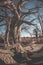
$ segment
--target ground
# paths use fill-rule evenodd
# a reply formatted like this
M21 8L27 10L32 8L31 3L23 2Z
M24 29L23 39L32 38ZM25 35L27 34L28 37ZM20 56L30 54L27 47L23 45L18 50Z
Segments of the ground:
M29 64L29 65L32 64L32 65L40 65L43 64L43 44L32 44L31 46L32 46L33 49L30 49L30 46L27 46L23 48L27 50L31 51L31 54L28 55L31 58L31 61L27 61L25 58L22 58L22 56L20 56L19 52L18 54L16 54L17 56L16 56L16 59L14 58L15 56L14 52L11 51L11 50L8 50L8 49L5 50L5 49L0 49L0 60L2 60L0 61L1 62L1 61L4 61L5 64L15 64L15 65L28 65ZM14 48L13 48L14 49ZM30 49L30 50L29 49ZM14 51L14 50L13 51Z

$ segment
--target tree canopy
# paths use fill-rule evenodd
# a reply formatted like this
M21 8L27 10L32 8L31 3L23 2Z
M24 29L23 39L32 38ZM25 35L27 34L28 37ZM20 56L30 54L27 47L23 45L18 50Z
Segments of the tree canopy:
M30 30L36 29L37 28L39 32L41 33L42 36L42 33L43 33L43 25L42 24L43 24L43 1L42 0L34 0L32 1L32 0L2 0L0 1L0 31L1 31L1 33L3 34L2 32L4 31L5 32L5 40L7 43L13 43L9 41L12 40L14 43L19 40L20 37L20 32L22 32L23 30L29 33L32 37L33 33L32 34ZM36 25L38 26L36 27ZM4 31L6 29L6 31ZM41 27L39 28L39 27ZM2 31L2 30L4 30ZM15 41L15 40L17 40ZM4 26L5 26L5 27ZM1 29L2 28L2 29Z

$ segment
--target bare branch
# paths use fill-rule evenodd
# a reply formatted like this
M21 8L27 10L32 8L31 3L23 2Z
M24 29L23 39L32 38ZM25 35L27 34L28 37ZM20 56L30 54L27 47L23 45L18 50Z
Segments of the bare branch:
M39 9L40 8L42 7L34 7L36 8L29 9L28 12L22 12L21 10L21 13L26 15L38 13Z

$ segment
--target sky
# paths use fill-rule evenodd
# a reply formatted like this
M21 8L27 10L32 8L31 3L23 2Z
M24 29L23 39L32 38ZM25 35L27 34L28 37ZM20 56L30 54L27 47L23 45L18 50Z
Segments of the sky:
M25 16L25 20L31 21L33 19L38 17L38 15L43 16L43 5L41 5L41 3L36 0L31 0L31 1L26 3L24 6L22 11L26 11L25 12L29 10L30 9L35 8L37 6L41 6L41 7L38 12L39 13L28 15L26 18ZM27 36L31 37L29 33L23 30L21 34L22 37L29 37ZM32 22L35 24L37 24L38 28L41 30L41 27L38 19L36 19L36 20ZM31 25L29 31L33 34L33 30L36 28L32 26ZM43 19L43 18L42 17L42 19ZM41 32L42 32L43 31L41 31ZM34 35L32 35L32 36L33 36Z
M21 11L24 12L28 12L28 10L36 7L39 6L41 7L38 12L39 13L33 14L31 14L25 17L24 19L28 21L32 21L31 20L38 17L38 15L42 16L42 20L43 18L43 3L39 2L36 0L31 0L28 2L22 4L24 5ZM31 37L30 34L24 30L22 30L21 35L23 37ZM35 24L37 24L38 27L41 31L41 27L38 19L36 19L36 20L32 22ZM6 26L2 26L4 27L0 27L0 34L1 32L1 31L5 33L6 31ZM33 30L36 28L33 26L29 26L29 32L31 32L31 34L33 34ZM22 26L28 26L26 24L22 24ZM13 14L8 14L10 16ZM4 15L3 12L2 14ZM1 11L0 13L1 15ZM9 13L11 13L10 11ZM41 4L42 4L42 5L41 6ZM4 22L4 21L3 20L3 22Z

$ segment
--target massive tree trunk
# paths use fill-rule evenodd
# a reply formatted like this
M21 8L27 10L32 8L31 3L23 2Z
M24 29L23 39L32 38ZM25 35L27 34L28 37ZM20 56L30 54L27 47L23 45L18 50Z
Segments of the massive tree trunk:
M8 22L7 25L6 36L5 34L6 38L5 36L6 43L8 44L9 47L10 42L12 44L13 42L13 44L19 41L17 41L18 39L19 34L18 36L19 30L18 32L19 29L17 25L19 21L19 15L15 6L13 2L9 0L9 1L5 3L9 5L6 7L10 8L10 9L13 13L14 15L11 20L12 21L6 21Z
M9 39L12 45L13 44L21 42L20 41L20 30L21 32L20 26L15 26L13 22L11 22L10 30L9 35ZM14 25L14 26L13 27L13 25Z
M20 26L16 25L19 20L15 15L10 22L9 22L7 26L6 37L6 42L8 45L9 46L11 44L15 45L14 44L14 43L18 43L20 38Z

